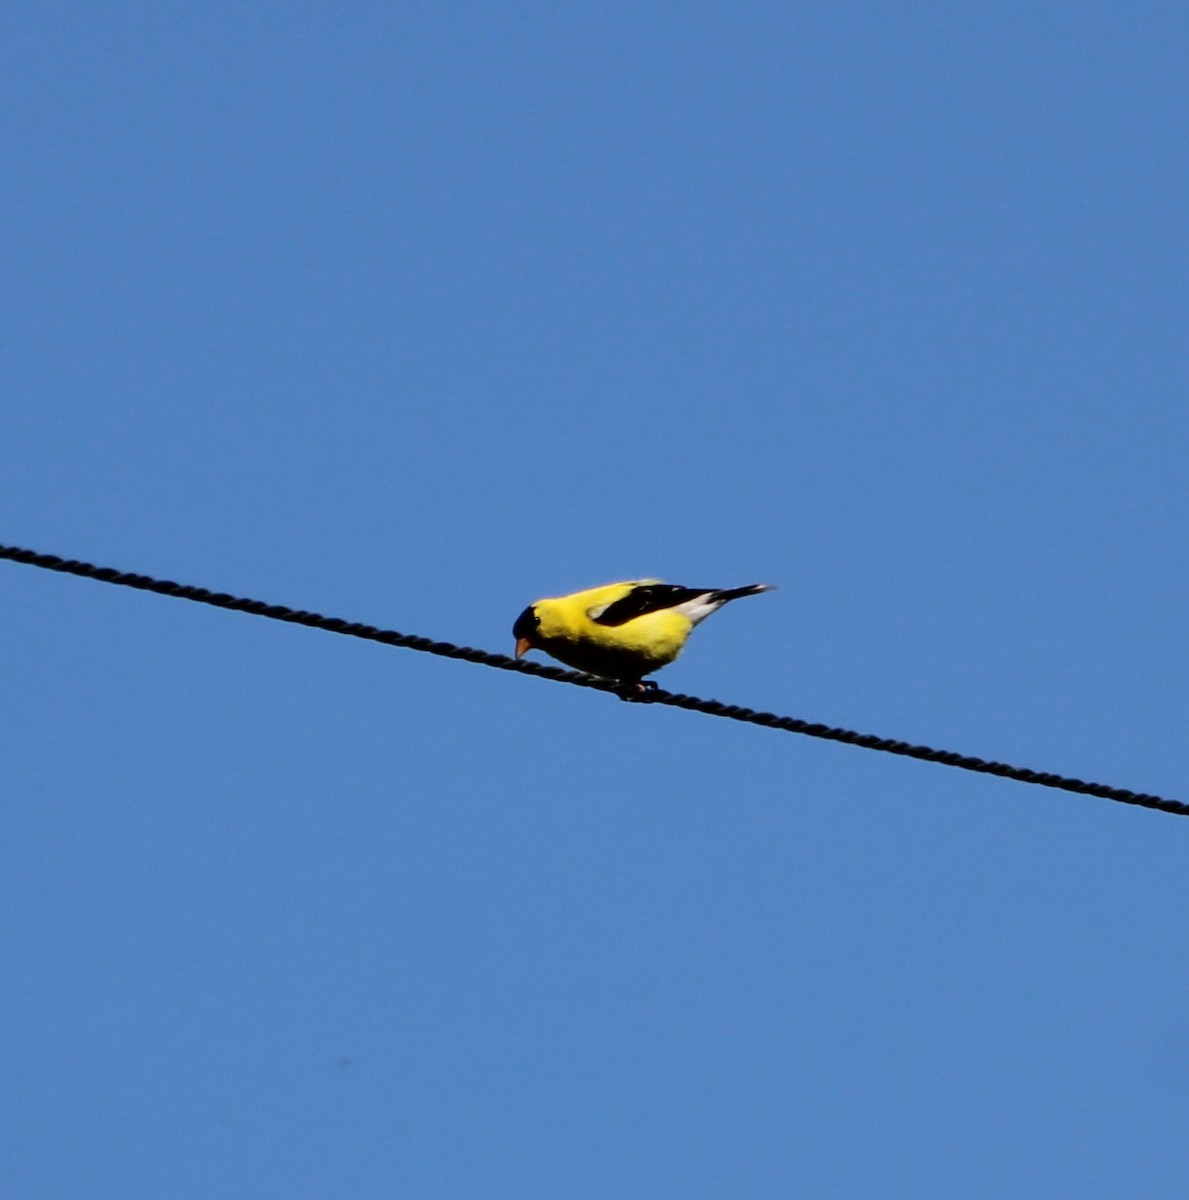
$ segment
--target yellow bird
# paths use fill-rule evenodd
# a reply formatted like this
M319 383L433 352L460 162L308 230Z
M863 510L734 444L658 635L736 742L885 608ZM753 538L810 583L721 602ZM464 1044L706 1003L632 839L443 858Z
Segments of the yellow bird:
M538 648L567 665L588 673L631 684L676 660L695 625L733 599L773 590L772 585L757 584L726 590L689 588L647 579L605 585L560 597L539 600L521 612L513 627L516 658Z

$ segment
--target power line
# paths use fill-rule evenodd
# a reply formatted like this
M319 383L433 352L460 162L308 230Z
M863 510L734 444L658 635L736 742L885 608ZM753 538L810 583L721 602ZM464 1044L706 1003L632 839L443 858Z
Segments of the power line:
M23 564L336 633L615 694L625 698L674 707L976 772L1180 815L1189 815L1189 805L1175 800L947 751L668 691L658 688L639 694L625 694L621 684L576 672L481 650L219 592L0 544L0 558Z

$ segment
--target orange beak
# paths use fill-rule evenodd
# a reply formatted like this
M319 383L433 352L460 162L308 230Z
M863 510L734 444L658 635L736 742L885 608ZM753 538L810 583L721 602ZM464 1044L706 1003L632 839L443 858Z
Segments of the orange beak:
M530 650L534 648L533 645L528 638L522 637L516 640L515 649L515 658L520 659Z

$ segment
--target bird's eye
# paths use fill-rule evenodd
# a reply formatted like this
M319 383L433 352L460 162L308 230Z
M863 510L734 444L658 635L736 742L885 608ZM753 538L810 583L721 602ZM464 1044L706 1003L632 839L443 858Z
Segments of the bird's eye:
M538 628L540 621L533 607L529 606L521 613L514 624L512 632L514 637L518 639L527 637Z

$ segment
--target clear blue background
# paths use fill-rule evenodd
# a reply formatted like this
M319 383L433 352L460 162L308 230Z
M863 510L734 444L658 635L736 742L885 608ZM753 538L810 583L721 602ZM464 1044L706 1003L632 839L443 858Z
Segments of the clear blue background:
M780 583L704 625L663 686L1188 799L1186 639L1189 18L1183 4L12 4L0 18L1 541L505 651L513 618L533 598L642 573L696 586ZM350 1197L920 1197L1169 1198L1189 1189L1184 1117L1189 1100L1189 821L665 709L0 563L2 815L0 846L0 1170L7 1194L41 1198Z

